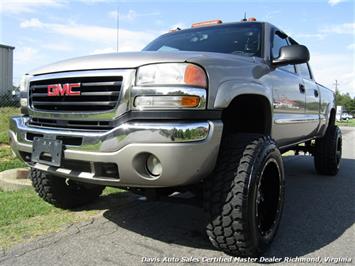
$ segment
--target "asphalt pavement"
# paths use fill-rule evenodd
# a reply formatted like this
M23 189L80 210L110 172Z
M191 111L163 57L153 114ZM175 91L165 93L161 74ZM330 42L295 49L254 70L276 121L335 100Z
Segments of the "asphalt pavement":
M87 222L71 225L60 232L44 236L27 243L18 245L9 250L0 252L0 265L140 265L149 263L158 264L163 261L172 263L189 264L196 262L203 264L225 261L222 265L227 265L230 257L214 249L209 243L204 231L204 215L201 208L197 207L194 200L186 198L178 198L170 201L156 202L145 201L130 193L118 193L106 197L87 209L102 209L102 215ZM272 262L277 262L280 258L283 265L288 258L295 263L310 260L332 264L339 260L348 261L339 265L354 265L355 253L355 149L355 129L342 128L344 141L343 148L343 158L339 174L335 177L320 176L315 174L312 156L293 156L284 159L286 175L286 203L279 231L272 246L264 256Z

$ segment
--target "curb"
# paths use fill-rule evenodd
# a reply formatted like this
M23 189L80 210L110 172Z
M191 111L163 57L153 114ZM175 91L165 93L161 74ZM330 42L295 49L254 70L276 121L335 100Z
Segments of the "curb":
M29 169L27 168L18 168L14 169L6 170L2 172L0 172L0 189L3 191L16 191L24 188L31 187L31 180L27 178L26 179Z

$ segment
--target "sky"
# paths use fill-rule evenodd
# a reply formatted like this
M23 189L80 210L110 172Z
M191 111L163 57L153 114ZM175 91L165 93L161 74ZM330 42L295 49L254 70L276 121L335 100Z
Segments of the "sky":
M0 43L15 46L14 55L14 84L17 85L23 74L39 66L74 57L93 54L116 52L117 46L117 14L119 14L119 51L139 51L154 38L176 27L189 28L192 23L213 19L220 19L224 22L240 21L246 11L248 17L255 17L260 21L270 22L284 31L300 43L305 45L309 48L311 55L310 64L316 80L327 87L334 89L336 79L339 83L339 90L344 93L348 92L355 98L355 0L335 0L263 1L259 0L241 1L167 1L151 1L90 0L0 0Z

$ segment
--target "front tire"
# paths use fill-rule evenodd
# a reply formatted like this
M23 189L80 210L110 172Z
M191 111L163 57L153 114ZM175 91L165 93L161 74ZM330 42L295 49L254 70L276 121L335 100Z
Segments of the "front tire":
M102 192L105 187L103 186L89 184L85 184L80 182L75 182L69 179L67 183L65 178L55 176L45 172L35 169L31 168L30 175L31 181L32 179L32 184L35 190L40 197L47 202L57 207L64 209L70 209L78 207L91 202L98 198Z
M337 174L339 170L342 152L342 136L341 131L338 126L333 125L329 125L325 135L321 138L316 140L315 147L314 162L315 168L318 174L325 175L331 175L333 176Z
M223 137L216 167L212 175L205 182L204 200L209 219L207 227L207 235L214 246L228 254L235 256L246 256L255 257L265 251L272 241L278 228L282 212L284 195L284 173L281 155L275 143L270 137L248 134L228 134Z

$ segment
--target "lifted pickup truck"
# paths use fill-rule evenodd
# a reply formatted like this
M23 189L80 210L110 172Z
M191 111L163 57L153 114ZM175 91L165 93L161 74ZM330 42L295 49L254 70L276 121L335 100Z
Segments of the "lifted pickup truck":
M41 198L60 208L73 208L98 198L105 186L121 187L141 193L162 195L189 190L202 192L204 206L208 215L207 235L214 246L227 253L237 256L256 256L264 251L274 238L280 221L284 199L284 170L281 154L289 150L313 154L316 172L325 175L337 175L341 157L342 139L340 130L335 124L335 100L333 92L315 82L308 63L310 57L308 49L271 24L251 20L236 23L224 23L217 21L196 24L190 29L172 31L151 42L142 52L95 55L68 60L49 65L25 75L21 86L22 96L21 102L23 115L11 118L9 134L12 148L18 157L30 165L33 185Z

